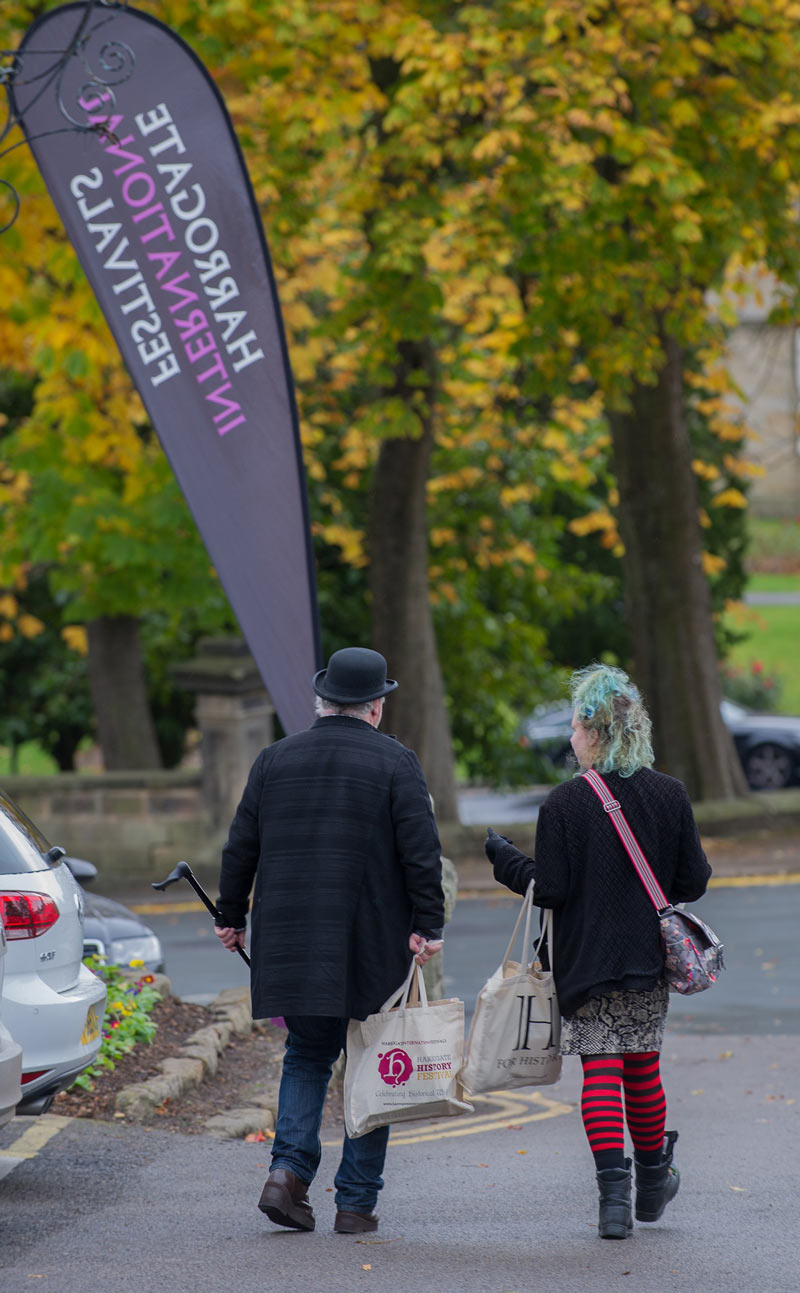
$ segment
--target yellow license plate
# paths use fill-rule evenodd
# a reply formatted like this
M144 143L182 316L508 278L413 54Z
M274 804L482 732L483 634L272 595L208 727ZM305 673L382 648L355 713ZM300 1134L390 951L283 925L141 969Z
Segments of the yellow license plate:
M84 1045L91 1043L99 1037L100 1033L100 1022L94 1006L90 1006L87 1015L83 1031L81 1037L81 1044Z

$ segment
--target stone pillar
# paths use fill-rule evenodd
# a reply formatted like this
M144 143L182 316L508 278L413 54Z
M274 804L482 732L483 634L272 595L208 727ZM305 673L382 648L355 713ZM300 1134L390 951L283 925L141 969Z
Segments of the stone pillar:
M261 749L272 742L274 710L255 663L244 641L236 638L206 638L199 641L197 657L174 668L174 674L178 685L196 694L196 721L201 733L201 748L204 794L214 825L228 826L242 794L251 766Z

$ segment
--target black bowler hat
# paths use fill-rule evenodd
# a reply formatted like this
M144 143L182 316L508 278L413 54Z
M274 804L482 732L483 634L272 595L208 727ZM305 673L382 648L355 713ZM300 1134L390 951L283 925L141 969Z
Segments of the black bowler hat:
M397 682L386 677L386 661L382 655L370 649L352 647L338 650L329 658L328 667L314 674L313 684L316 694L325 700L340 704L360 704L384 696L397 689Z

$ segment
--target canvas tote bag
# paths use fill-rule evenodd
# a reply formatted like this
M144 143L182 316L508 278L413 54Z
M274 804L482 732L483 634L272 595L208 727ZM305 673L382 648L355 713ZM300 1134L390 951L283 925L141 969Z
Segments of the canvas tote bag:
M421 967L413 960L407 978L377 1012L362 1021L350 1020L348 1027L344 1101L346 1130L350 1138L357 1138L379 1126L406 1121L472 1112L474 1107L464 1100L458 1075L464 1053L464 1003L456 998L428 1003Z
M513 962L510 958L524 918L523 958L530 946L531 916L534 904L534 887L531 881L525 896L503 961L479 993L471 1025L461 1079L466 1091L472 1095L489 1091L555 1083L561 1075L560 1034L561 1022L553 975L553 913L547 909L541 934L529 963ZM539 961L539 951L546 934L551 970L542 970Z

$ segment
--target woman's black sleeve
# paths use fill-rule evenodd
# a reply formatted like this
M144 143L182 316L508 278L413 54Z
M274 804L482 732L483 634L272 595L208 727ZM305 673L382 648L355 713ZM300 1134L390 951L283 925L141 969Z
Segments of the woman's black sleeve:
M706 891L711 870L702 846L698 829L687 794L682 807L681 831L678 866L668 893L669 902L675 903L698 900Z
M534 861L514 846L510 841L503 840L495 846L493 862L494 875L497 881L516 893L525 894L531 879L534 878Z

